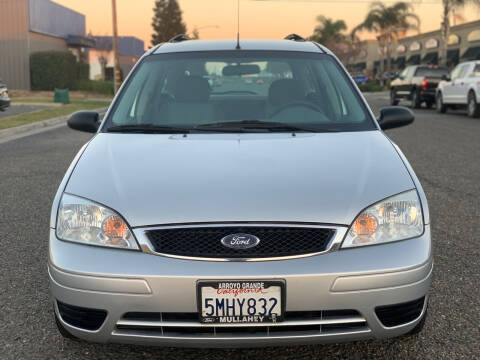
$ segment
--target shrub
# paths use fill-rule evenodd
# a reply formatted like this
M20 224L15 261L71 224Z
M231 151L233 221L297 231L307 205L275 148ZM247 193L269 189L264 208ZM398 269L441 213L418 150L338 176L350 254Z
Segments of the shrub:
M81 62L77 64L77 80L87 80L89 79L90 71L90 65L86 63L82 62Z
M359 84L359 89L363 92L377 92L382 91L382 86L374 81L369 81L369 82L361 84Z
M77 62L75 56L69 52L62 52L51 51L47 52L39 52L31 54L30 59L31 83L32 90L52 90L55 88L67 88L71 89L75 87L75 83L78 75L77 72Z
M90 80L86 79L88 80L80 80L76 82L75 90L85 91L107 95L112 95L114 94L113 89L113 81L100 81Z

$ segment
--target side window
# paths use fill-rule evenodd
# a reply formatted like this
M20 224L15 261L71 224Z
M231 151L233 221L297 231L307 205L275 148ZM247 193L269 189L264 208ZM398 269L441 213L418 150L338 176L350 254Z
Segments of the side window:
M452 80L458 77L458 74L462 66L463 65L458 65L452 70L451 74L451 78Z
M452 71L452 75L451 76L452 80L460 78L463 78L468 67L468 64L460 64Z
M480 77L480 64L477 64L474 69L471 76L474 77Z
M459 78L464 78L467 74L469 70L470 66L470 64L465 64L461 70L460 75L459 73Z
M416 72L416 67L412 67L408 68L407 76L406 77L407 79L411 79L413 77L415 70Z

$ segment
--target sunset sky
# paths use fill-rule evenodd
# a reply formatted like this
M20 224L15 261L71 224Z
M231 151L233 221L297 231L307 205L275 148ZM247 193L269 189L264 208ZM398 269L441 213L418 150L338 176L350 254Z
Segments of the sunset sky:
M346 21L349 30L363 20L369 6L370 1L366 0L241 0L241 37L246 38L266 38L277 39L294 32L304 36L310 35L315 25L315 19L317 15L322 15L336 19L342 19ZM236 33L236 0L178 0L183 13L183 17L189 32L195 27L199 27L201 39L218 39L233 38ZM146 49L150 45L151 23L153 12L154 0L117 0L119 28L119 35L133 35L145 41ZM58 3L85 14L87 18L87 31L91 31L95 35L108 35L112 33L111 18L111 0L53 0ZM421 30L424 32L438 29L440 25L441 5L441 0L413 0L415 12L420 16L422 21ZM480 19L480 9L472 6L466 6L460 14L468 21Z

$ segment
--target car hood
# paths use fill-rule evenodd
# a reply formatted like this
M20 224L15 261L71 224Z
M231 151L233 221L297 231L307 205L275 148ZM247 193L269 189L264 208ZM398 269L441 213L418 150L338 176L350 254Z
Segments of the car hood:
M379 131L337 133L302 133L295 136L286 133L266 134L209 134L177 135L100 133L93 138L80 158L65 189L68 193L84 197L105 205L119 212L132 227L177 223L254 221L263 222L312 222L349 225L362 209L389 196L414 188L410 175L393 146L384 134Z

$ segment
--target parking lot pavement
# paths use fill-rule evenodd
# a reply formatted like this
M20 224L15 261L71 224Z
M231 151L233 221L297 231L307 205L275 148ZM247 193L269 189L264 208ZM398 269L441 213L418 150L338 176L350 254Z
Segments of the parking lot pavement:
M47 105L39 105L13 104L8 108L7 107L6 111L0 111L0 119L4 117L6 117L23 113L26 113L45 109L51 107Z
M467 359L480 358L480 307L478 287L480 283L479 241L480 217L480 119L471 119L461 113L440 115L431 110L416 110L417 120L412 126L388 131L389 135L405 152L425 188L430 204L435 261L434 277L429 302L429 314L424 331L413 337L340 344L258 349L216 350L179 349L115 345L92 344L62 339L55 327L49 294L46 268L48 224L51 201L64 172L80 146L88 140L90 135L72 131L65 127L9 142L0 145L0 246L1 275L0 280L0 346L2 359L135 359L139 358L188 359L330 359ZM376 110L388 104L386 100L373 94L366 97Z

